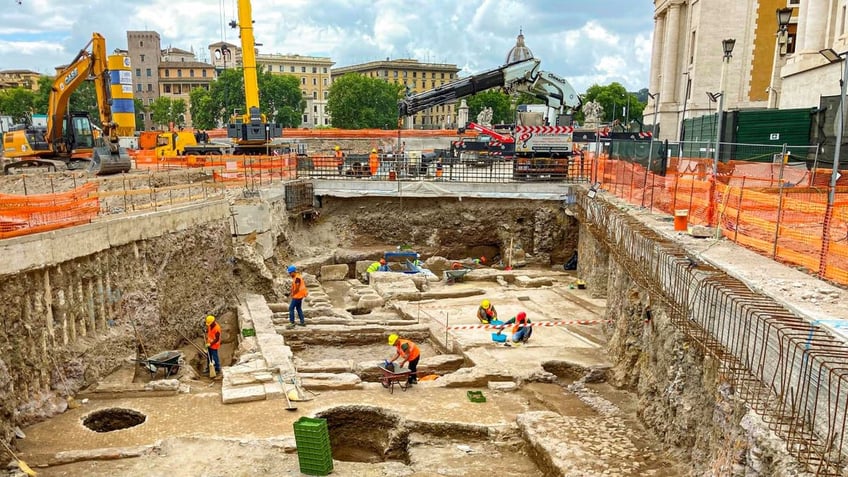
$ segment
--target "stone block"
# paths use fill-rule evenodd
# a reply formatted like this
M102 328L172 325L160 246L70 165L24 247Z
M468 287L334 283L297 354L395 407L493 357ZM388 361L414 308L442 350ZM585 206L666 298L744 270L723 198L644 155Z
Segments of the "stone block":
M385 299L411 300L419 298L420 293L412 279L405 274L392 272L375 272L370 275L370 283L377 293Z
M283 389L279 381L275 377L272 381L263 383L266 397L267 400L279 399L283 399Z
M271 381L275 378L274 377L271 373L262 371L264 372L260 372L254 373L253 374L254 379L259 382L266 383Z
M347 276L349 272L349 265L342 263L344 264L329 265L321 266L320 277L322 281L339 281L347 279Z
M360 261L356 261L355 270L357 278L366 272L367 268L376 260L364 260Z
M254 246L258 253L266 260L271 259L274 255L277 236L272 232L258 233Z
M518 387L516 383L511 381L490 381L487 385L490 390L494 391L509 392L517 390Z
M382 297L376 294L368 294L370 295L365 295L359 298L356 308L364 310L369 310L382 307L386 301Z
M266 395L265 386L262 384L253 384L255 385L237 386L222 386L222 403L227 404L264 400L266 399Z
M715 236L715 228L699 225L689 227L688 232L692 237L699 238L710 238Z
M350 373L340 373L336 374L330 373L300 373L301 383L304 388L314 390L347 390L360 388L361 380L356 374Z
M230 222L233 235L245 236L254 232L261 233L270 231L272 226L272 218L270 209L268 205L263 203L257 203L248 205L232 205L231 209L233 220Z
M368 252L356 250L339 249L334 252L334 259L336 263L352 263L362 261L366 261L370 263L377 260L383 256L383 252Z
M442 375L454 372L462 367L465 362L465 357L458 355L452 355L446 354L421 358L418 368L421 374L437 374Z
M353 363L351 360L335 359L314 361L298 365L298 371L301 373L350 373L353 369Z
M515 277L515 285L520 288L538 288L544 286L552 286L553 282L551 278L543 277L531 278L523 275Z
M145 390L152 391L178 391L180 387L180 382L176 379L165 379L161 380L157 380L149 382L145 385Z

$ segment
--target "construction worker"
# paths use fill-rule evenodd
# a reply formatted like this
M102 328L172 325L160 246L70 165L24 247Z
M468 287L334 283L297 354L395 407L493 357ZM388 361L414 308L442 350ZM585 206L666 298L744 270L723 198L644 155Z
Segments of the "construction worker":
M206 324L206 347L208 352L209 358L212 362L216 373L220 374L221 370L218 350L220 347L222 335L220 326L213 315L208 315L205 320Z
M376 149L372 149L369 158L369 164L371 176L376 176L379 168L379 157Z
M337 166L339 174L342 174L344 163L344 154L337 144L334 148L334 156Z
M512 346L518 346L522 343L526 343L532 334L532 326L530 325L531 321L527 317L524 311L520 312L514 317L504 323L505 327L507 325L513 324L512 333ZM498 329L498 333L499 335L503 329ZM509 342L505 345L509 346Z
M388 339L388 345L396 347L396 355L389 361L393 363L399 358L404 358L399 367L404 367L408 362L408 369L411 371L406 384L417 384L417 367L420 357L420 351L417 345L413 342L406 339L402 339L396 334L391 334Z
M498 315L496 310L494 306L488 299L481 300L481 302L477 312L477 318L484 324L489 324L493 321L497 320Z
M305 283L301 275L297 270L296 266L290 265L287 270L292 280L290 295L291 300L289 306L289 323L288 328L295 328L295 310L297 311L299 319L299 326L306 326L302 306L302 302L308 293Z

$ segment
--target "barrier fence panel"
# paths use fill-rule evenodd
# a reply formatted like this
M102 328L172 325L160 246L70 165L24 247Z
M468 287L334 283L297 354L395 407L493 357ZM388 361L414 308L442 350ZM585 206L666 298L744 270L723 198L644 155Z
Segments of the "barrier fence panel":
M58 193L29 195L18 195L0 194L0 238L6 238L51 230L78 224L87 223L97 216L100 209L97 197L93 195L97 190L98 186L97 182L89 182L70 191Z
M666 154L648 161L638 155L631 157L621 154L627 149L608 146L604 151L616 151L615 155L602 154L597 160L596 177L602 188L634 205L673 215L678 211L688 216L688 223L694 225L720 226L723 236L763 255L786 263L803 267L818 276L842 284L848 284L848 187L838 185L834 193L835 199L832 207L828 207L830 170L817 168L819 159L816 146L787 146L736 144L721 144L721 153L731 159L716 165L712 156L715 147L706 143L684 143L671 146L657 145L658 155ZM674 152L689 153L693 156L673 156ZM736 155L742 156L746 160L735 160Z

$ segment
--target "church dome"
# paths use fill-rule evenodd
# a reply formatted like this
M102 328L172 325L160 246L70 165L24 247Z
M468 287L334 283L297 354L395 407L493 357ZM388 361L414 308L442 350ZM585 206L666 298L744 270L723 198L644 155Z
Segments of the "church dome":
M520 30L515 46L511 49L507 55L505 64L510 64L534 58L533 57L532 51L525 45L523 32Z

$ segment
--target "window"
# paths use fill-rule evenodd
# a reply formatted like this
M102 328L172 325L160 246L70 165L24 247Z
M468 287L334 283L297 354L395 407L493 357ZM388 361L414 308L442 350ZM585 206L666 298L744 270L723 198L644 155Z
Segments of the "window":
M164 86L164 92L167 93L171 93L171 85L167 84L165 85Z
M139 47L143 47L144 44L142 39L139 43Z
M203 69L205 70L202 70L202 77L205 78L207 77L207 70Z
M846 6L842 6L840 29L840 35L844 35L845 34L846 14Z
M441 73L441 79L445 79L445 73Z
M152 84L148 83L147 86L147 90L148 92L152 92L153 91Z
M317 91L313 91L313 99L318 99L318 93Z
M800 5L800 0L789 0L788 4L791 5Z
M328 117L327 119L325 116L324 121L324 125L328 125L329 123Z
M317 67L313 66L312 68L312 72L313 74L317 73Z
M301 67L301 72L304 73L306 73L306 67L304 66Z
M295 71L295 66L291 65L293 66L290 66L290 72L294 73Z
M284 72L284 65L279 65L279 72Z
M146 55L142 54L140 56L140 61L143 62L145 61L145 56Z
M328 91L324 91L323 94L323 99L326 100L328 99Z
M398 71L396 70L394 71L393 72L393 78L398 78Z
M412 73L412 77L415 78L417 77L417 72L413 71Z
M152 76L152 72L151 68L147 68L146 71L146 75L147 77L151 77Z
M148 98L148 104L151 105L153 104L154 100L154 98ZM152 120L152 116L151 114L151 118Z
M302 85L306 85L306 77L301 77L301 81Z
M192 77L196 76L195 75L195 70L191 69L189 72L189 76Z
M433 80L431 82L431 88L435 88L436 86L436 82L437 81Z
M326 74L328 73L328 70L325 66L323 69L323 73Z
M323 84L324 86L328 86L328 78L324 78L323 80Z
M137 87L137 92L142 92L142 83L141 85L140 83L136 85Z
M302 122L304 123L308 123L308 115L304 114L303 117Z
M317 86L318 82L317 84L317 78L313 77L312 80L312 82L313 86Z
M691 33L690 43L689 48L689 65L692 65L694 62L694 57L696 46L696 32L694 29Z
M318 107L319 106L315 105L313 107L313 112L316 113L318 112Z
M177 71L177 75L178 77L182 77L182 69L178 69Z
M170 76L170 71L169 69L165 69L164 74L164 75L166 78Z
M402 73L402 77L404 78L408 78L407 77L408 72L407 71L403 71Z
M137 77L141 77L141 70L140 68L136 68L136 75Z

